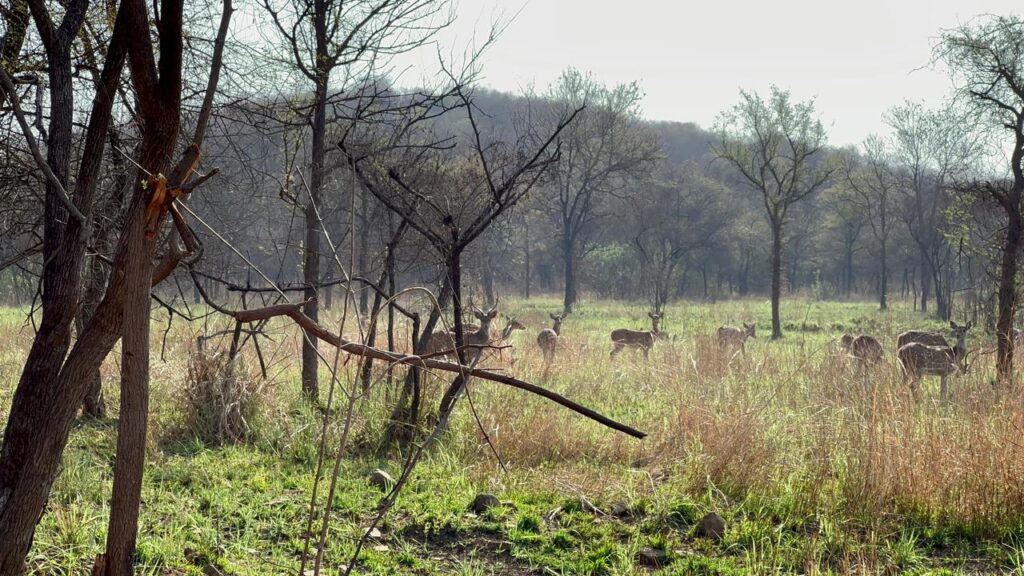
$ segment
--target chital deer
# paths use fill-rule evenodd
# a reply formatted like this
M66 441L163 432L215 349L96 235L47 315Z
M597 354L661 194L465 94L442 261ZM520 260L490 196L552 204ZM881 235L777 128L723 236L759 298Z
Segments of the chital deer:
M941 344L935 345L912 339L910 337L920 337L931 342L937 342L936 336L945 340L940 334L918 331L905 332L899 336L898 342L907 341L898 348L897 356L904 373L904 383L908 380L915 398L919 398L919 383L923 376L940 376L940 398L943 403L947 400L947 378L961 370L966 371L966 333L972 326L971 321L962 326L950 321L951 328L956 339L955 345Z
M456 346L454 332L450 331L434 331L431 336L423 352L422 356L436 356L447 359L452 355L454 355Z
M654 346L656 340L664 337L659 328L663 314L650 312L649 311L648 316L651 320L652 324L652 330L648 331L638 331L624 328L613 330L610 335L613 345L610 357L614 359L617 354L625 347L636 348L643 351L645 359L649 359L649 352Z
M498 305L496 305L486 313L472 306L472 314L480 321L479 328L473 332L468 331L464 333L464 344L470 348L466 353L467 361L471 361L479 355L484 347L492 346L491 335L493 320L498 316ZM437 331L432 334L424 352L424 356L436 355L448 358L456 356L456 344L454 331Z
M469 349L466 354L467 362L471 362L479 357L483 351L483 347L488 347L492 345L492 335L493 321L498 315L498 304L496 303L489 311L484 312L474 306L472 309L473 314L480 323L480 327L477 331L464 334L464 343Z
M506 325L500 332L492 335L491 345L498 348L498 354L502 361L504 361L504 347L509 345L513 332L517 330L525 330L526 326L514 318L508 316Z
M911 330L899 334L897 338L897 350L910 343L921 343L929 346L950 347L950 345L946 338L939 332L916 330ZM950 327L955 343L952 347L958 349L958 358L960 362L966 360L966 347L965 340L967 332L972 328L974 322L968 322L963 325L959 325L954 321L950 321Z
M756 325L743 323L743 328L728 326L720 327L717 332L717 336L720 349L729 351L737 347L745 356L745 343L748 338L756 338Z
M537 343L542 352L544 361L545 369L549 367L554 358L560 336L562 323L569 313L564 313L560 315L550 314L549 315L553 322L552 328L548 328L540 331L537 337Z
M856 359L862 367L872 366L881 362L884 356L884 349L880 342L875 338L869 335L862 334L855 337L848 335L844 335L841 341L841 345L849 355Z

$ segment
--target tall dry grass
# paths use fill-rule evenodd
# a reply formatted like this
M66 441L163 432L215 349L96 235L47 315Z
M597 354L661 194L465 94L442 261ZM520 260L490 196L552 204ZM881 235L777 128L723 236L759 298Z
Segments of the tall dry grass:
M518 341L516 376L536 381L651 434L642 443L614 434L544 401L485 382L474 383L476 406L484 428L499 454L517 467L568 467L584 462L591 482L595 467L606 470L608 482L618 482L622 467L655 475L669 471L682 490L717 490L738 499L752 495L797 498L804 509L838 511L867 524L911 516L964 526L989 534L1024 522L1024 409L1019 391L995 391L988 382L994 370L990 356L982 358L969 374L951 380L952 399L948 407L938 404L938 379L927 379L924 400L915 403L889 351L886 364L864 373L830 351L831 331L805 338L795 333L782 342L750 341L747 355L726 356L718 349L712 330L684 335L679 342L660 342L645 365L641 354L624 354L614 362L608 359L607 325L579 320L568 326L551 376L543 381L540 354L528 333ZM475 422L464 418L460 433L477 459L489 457ZM889 326L890 332L874 334L891 343L903 325L876 320L875 327Z

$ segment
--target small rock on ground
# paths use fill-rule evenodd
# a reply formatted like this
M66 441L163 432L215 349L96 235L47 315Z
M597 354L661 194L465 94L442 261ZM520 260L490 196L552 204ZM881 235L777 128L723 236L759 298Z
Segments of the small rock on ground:
M611 515L618 518L624 518L632 516L633 512L630 506L626 503L621 501L613 504L610 511Z
M495 495L487 493L481 493L475 497L469 508L474 513L481 514L494 507L500 506L500 500Z
M696 536L708 538L715 540L719 540L724 536L726 528L726 521L716 513L712 512L702 518L696 529Z
M668 556L665 551L648 547L641 550L638 554L638 562L642 565L652 567L660 567L666 564L668 560Z

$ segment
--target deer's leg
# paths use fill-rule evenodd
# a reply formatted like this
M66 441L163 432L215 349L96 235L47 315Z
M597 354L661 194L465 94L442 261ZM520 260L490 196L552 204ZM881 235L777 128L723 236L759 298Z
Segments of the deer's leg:
M920 401L921 397L919 387L920 382L920 378L917 374L911 377L910 384L911 391L915 401Z
M650 348L645 346L642 349L644 355L645 361L649 361L649 352Z
M947 404L947 376L943 375L940 378L940 401L943 405Z
M618 353L622 351L623 345L619 342L614 342L613 344L613 348L610 354L610 358L615 358Z

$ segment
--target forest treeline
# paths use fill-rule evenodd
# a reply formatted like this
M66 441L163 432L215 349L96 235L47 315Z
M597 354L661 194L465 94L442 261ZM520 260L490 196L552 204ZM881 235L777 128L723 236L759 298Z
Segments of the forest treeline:
M609 130L607 137L640 143L600 157L604 181L569 211L575 197L560 197L556 181L545 182L487 231L468 253L467 279L480 298L491 300L500 292L525 297L539 293L563 293L569 306L582 293L613 299L649 300L655 309L678 298L710 300L768 294L771 289L771 232L760 195L714 152L720 133L689 123L642 120L639 86L607 86L571 68L549 92L522 96L479 89L472 95L485 135L497 142L528 114L559 109L558 92L577 82L602 95L630 91L622 125ZM985 215L993 208L960 189L974 177L989 151L968 116L957 116L955 105L935 110L915 101L896 104L885 116L886 131L856 146L823 148L818 160L835 164L835 170L822 188L795 205L788 217L794 224L783 236L782 276L785 293L827 299L899 297L947 319L959 305L962 314L994 324L992 240L999 231ZM310 162L304 127L283 128L272 118L279 103L245 101L221 105L210 127L204 164L219 169L217 189L192 198L191 208L246 251L247 258L280 285L302 284L305 220L295 214L303 184L297 173ZM394 215L347 173L345 156L335 149L326 154L327 190L320 212L329 235L344 247L345 260L355 253L355 275L374 279L384 267L384 249L396 225ZM38 239L29 223L39 221L39 208L12 184L5 197L4 262L17 257ZM424 239L409 234L395 251L396 285L439 284L442 268L425 253ZM197 269L234 283L267 286L249 265L199 227L206 254ZM36 290L39 260L26 259L7 267L0 278L7 303L30 303ZM459 134L466 117L457 110L431 122L437 134ZM333 267L325 266L321 281L327 285L337 280ZM360 290L363 313L373 294ZM963 133L962 142L947 142L956 133ZM333 294L327 286L324 297L330 307Z

